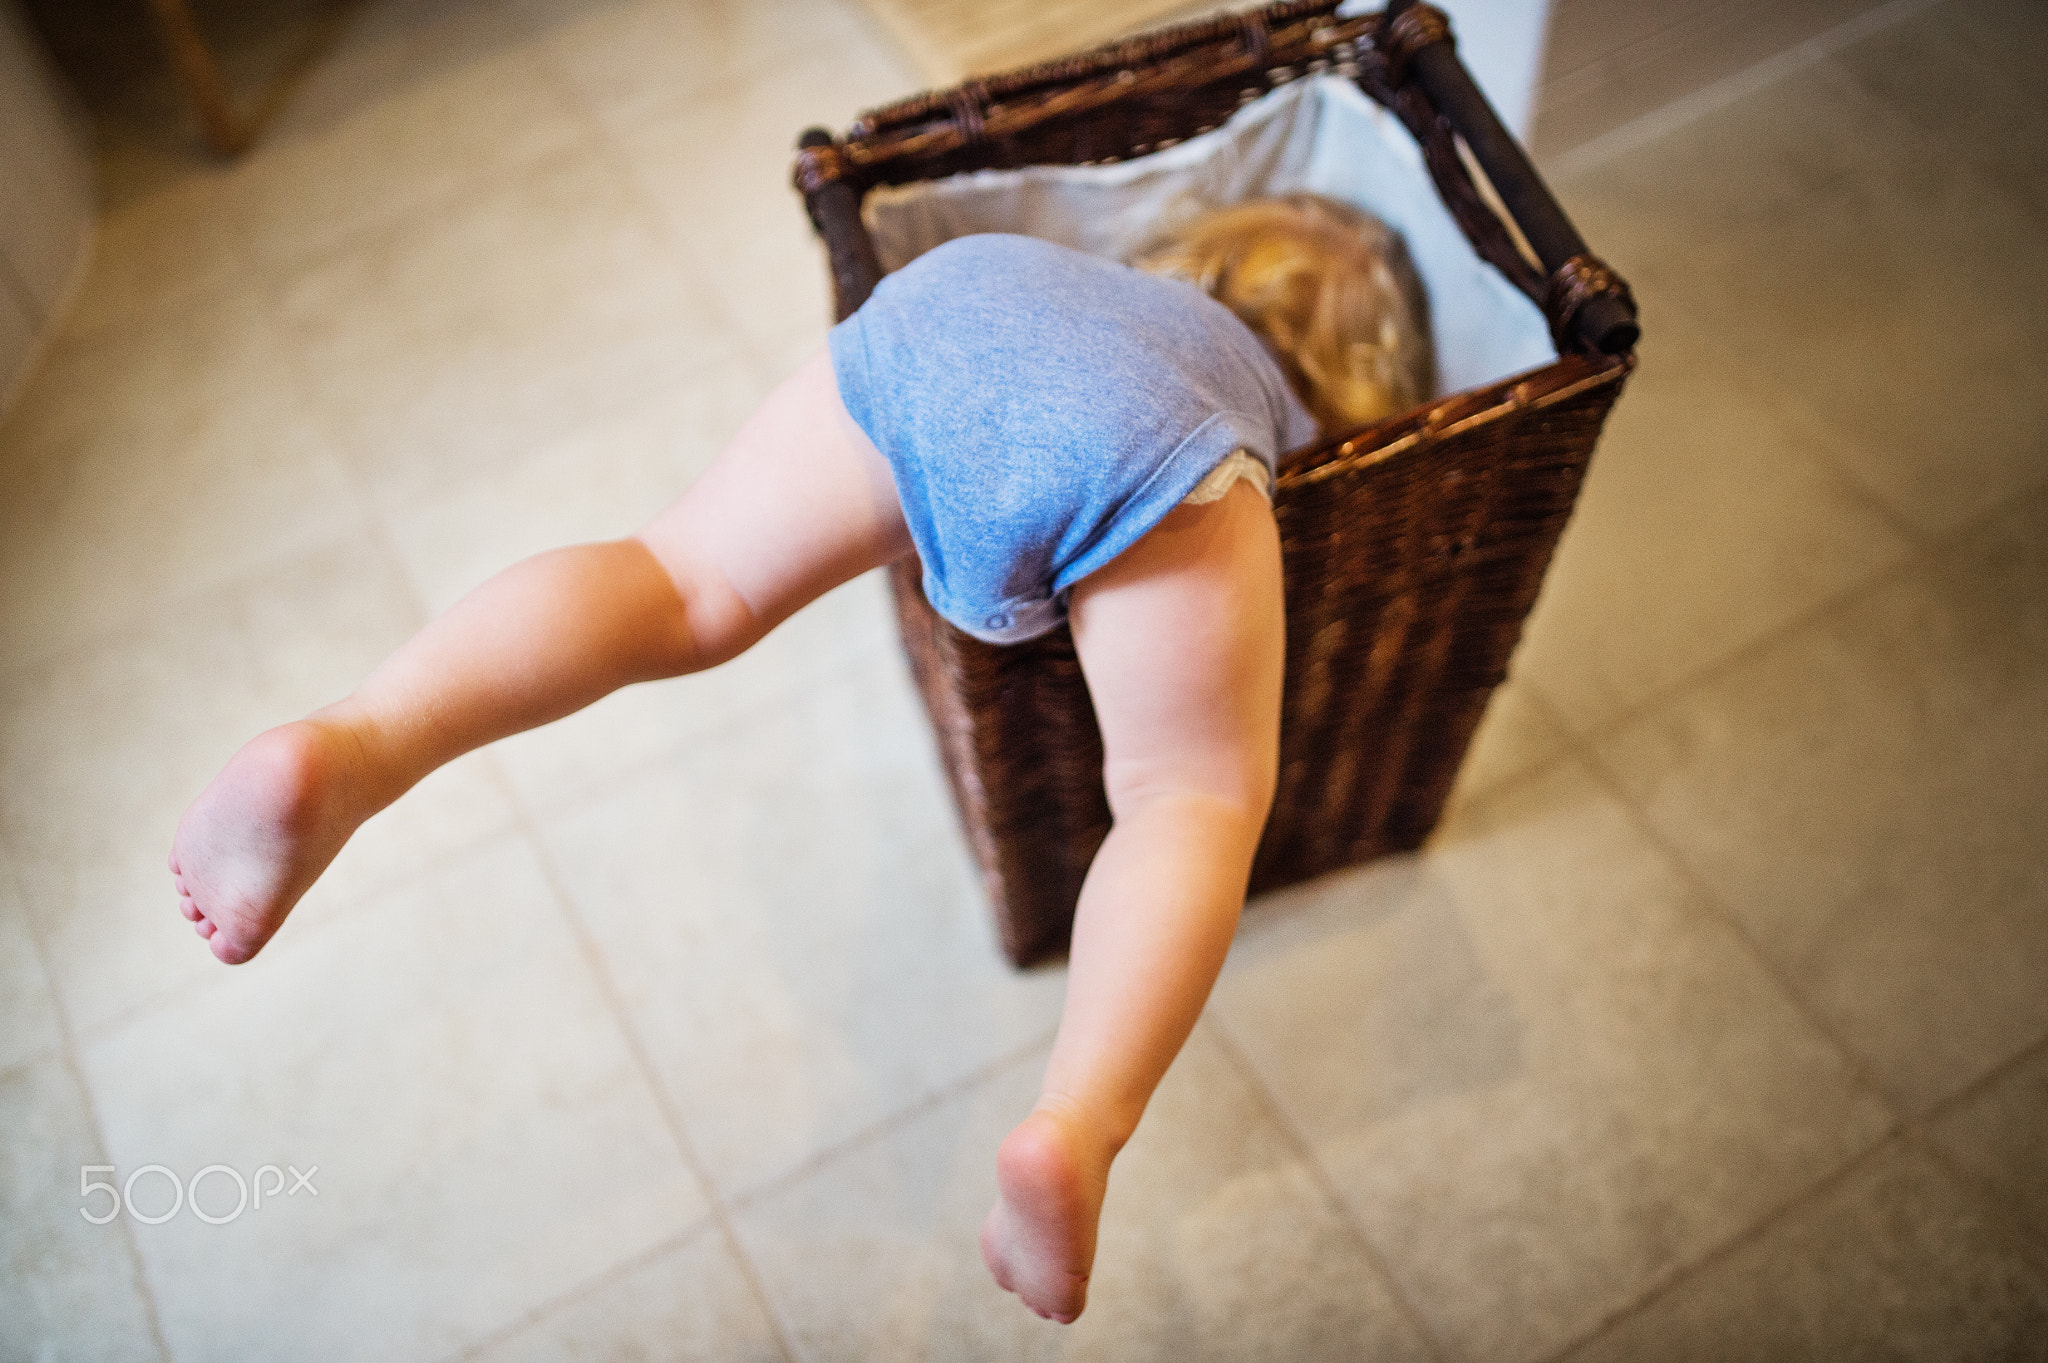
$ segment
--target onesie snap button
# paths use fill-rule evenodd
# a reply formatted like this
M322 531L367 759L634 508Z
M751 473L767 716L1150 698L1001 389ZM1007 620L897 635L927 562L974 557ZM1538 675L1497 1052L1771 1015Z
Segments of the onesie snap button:
M1010 623L1010 618L1008 614L999 612L989 616L985 623L986 627L992 629L1006 628Z

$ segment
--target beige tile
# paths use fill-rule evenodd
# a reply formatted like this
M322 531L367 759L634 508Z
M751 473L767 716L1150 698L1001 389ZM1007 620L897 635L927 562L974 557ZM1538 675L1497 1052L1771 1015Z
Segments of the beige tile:
M1685 12L1670 7L1645 5L1628 0L1552 0L1544 41L1541 86L1546 89L1563 78L1579 73L1645 42L1685 28L1688 18L1695 24L1741 6L1743 0L1706 0Z
M481 184L552 154L591 150L593 126L566 82L526 40L534 25L502 4L374 2L281 17L265 7L207 15L209 38L245 104L275 94L275 117L262 125L251 151L230 166L190 151L130 145L148 134L129 125L142 118L164 119L163 109L124 111L107 131L109 175L140 181L115 190L105 224L109 240L85 292L78 324L90 327L123 320L138 310L176 304L196 287L301 261L367 230L441 207ZM150 95L181 114L183 95L169 88ZM154 157L167 165L123 171L123 162Z
M31 379L31 363L39 354L43 329L24 301L11 290L0 289L0 418L4 418L15 394L24 389Z
M45 319L54 315L70 282L76 252L90 234L94 210L90 143L77 122L39 34L12 11L0 16L0 163L9 167L5 182L0 184L0 252L14 284L25 291L33 312Z
M506 1327L536 1303L646 1252L703 1218L703 1201L526 843L506 837L394 892L298 951L236 971L223 986L176 1002L86 1048L83 1061L113 1162L123 1175L153 1161L186 1178L215 1163L250 1177L265 1163L318 1169L311 1192L285 1193L223 1225L208 1225L189 1205L161 1224L134 1227L171 1350L181 1358L440 1358ZM237 1202L231 1179L212 1176L197 1210L228 1217Z
M824 342L834 317L829 262L796 197L791 194L774 220L762 220L755 235L707 245L692 240L689 248L707 286L770 382L780 382Z
M0 146L12 164L49 177L61 177L80 190L90 179L90 148L76 105L39 26L18 9L10 9L0 20Z
M627 1360L670 1363L762 1363L787 1359L752 1283L720 1235L707 1227L643 1265L636 1266L561 1305L541 1312L535 1322L469 1356L476 1363L623 1363Z
M1502 784L1523 777L1561 756L1570 742L1569 735L1552 719L1546 706L1534 697L1528 686L1511 676L1491 696L1487 710L1466 753L1447 807L1470 804Z
M240 183L247 167L196 163L187 174L108 204L99 216L91 260L66 326L74 333L95 332L165 312L178 316L211 295L258 278L248 239L248 209Z
M2048 1356L2048 1285L2014 1253L1954 1182L1912 1148L1893 1144L1820 1197L1568 1356L1572 1363L1653 1358L1664 1360L1867 1358L1935 1363L2031 1359Z
M163 608L190 591L220 585L317 546L361 534L368 523L365 506L328 425L306 412L306 391L283 359L259 295L236 293L199 308L62 345L30 397L67 436L0 465L0 649L12 667L30 663Z
M1556 156L1818 36L1878 6L1880 0L1722 0L1688 6L1648 5L1628 0L1563 0L1554 8L1530 145L1539 160Z
M749 366L723 359L674 386L661 387L451 493L385 510L402 559L431 611L442 611L463 593L524 555L566 543L627 533L678 494L738 427L763 391ZM681 681L632 688L554 726L510 740L495 751L530 809L551 809L589 796L617 779L717 735L728 725L784 703L798 689L826 677L848 662L896 648L885 586L878 574L843 588L800 613L738 661Z
M10 860L0 853L0 1074L56 1052L63 1042L60 1023L31 926L23 907Z
M0 257L8 274L10 296L20 296L36 319L54 321L62 314L83 256L89 251L94 233L94 204L88 186L73 183L68 176L53 175L33 166L10 171L21 178L0 195ZM0 158L12 160L14 150L0 143Z
M922 86L894 52L857 29L808 48L779 69L705 88L699 95L644 117L619 122L615 134L645 189L657 201L736 329L779 370L789 355L821 340L830 321L829 271L789 177L797 136L811 125L842 131L860 111L913 92Z
M294 56L303 54L304 69L290 87L264 139L288 139L310 131L329 128L384 107L399 107L434 85L527 45L535 29L518 7L501 0L360 0L339 10L321 0L279 0L265 6L223 7L210 32L224 60L241 66L243 83L256 89L266 68L285 72ZM451 154L472 149L450 144Z
M153 318L154 324L103 331L63 328L36 379L0 430L0 449L7 461L90 442L124 438L139 446L192 428L280 380L279 337L271 322L272 301L258 281L245 280L207 293L173 318Z
M842 0L563 0L511 0L545 36L542 46L590 106L610 118L629 118L694 95L710 85L776 66L797 53L869 26L859 6Z
M1674 305L1660 307L1657 293L1646 291L1643 362L1613 412L1513 665L1517 676L1583 734L1600 730L1901 558L1909 545L1871 502L1827 461L1834 448L1806 421L1786 409L1728 348Z
M1210 1007L1315 1153L1408 1298L1458 1356L1503 1360L1543 1358L1872 1144L1890 1123L1886 1112L1603 790L1570 762L1456 816L1421 854L1304 886L1248 922Z
M2048 251L2039 222L1972 165L1857 86L1838 65L1823 62L1563 184L1560 193L1589 238L1644 290L1739 352L1832 440L1830 456L1906 523L1930 536L1955 528L2048 474L2048 391L2034 380L2048 352ZM1656 343L1655 311L1646 314L1646 334Z
M444 611L467 591L520 558L571 543L613 538L633 532L682 493L708 466L767 392L750 367L736 357L722 357L676 380L632 396L558 437L531 448L510 451L486 474L436 495L406 500L391 498L380 508L408 573L432 613Z
M143 626L14 675L0 689L0 832L14 858L25 905L42 935L52 980L74 1025L86 1033L173 987L218 980L223 973L178 914L164 863L179 814L235 749L258 731L341 696L418 624L417 610L396 565L373 543L359 541L284 562L235 587L185 600ZM343 912L361 893L409 874L509 823L513 810L486 755L447 768L365 827L271 949L288 952L313 923Z
M552 69L526 47L515 47L413 79L379 100L319 117L303 102L293 111L301 116L270 132L238 180L252 250L259 258L288 262L328 249L362 231L417 215L435 216L435 207L457 201L465 190L553 154L591 155L594 128ZM339 84L349 68L326 79L352 96L355 87Z
M1837 59L1859 85L1895 109L1950 153L1965 158L2009 195L2033 208L2036 222L2048 222L2048 101L2042 100L2041 71L2048 58L2048 11L2028 0L1948 0L1856 45Z
M573 154L545 160L454 203L363 238L290 279L281 310L288 340L323 404L339 418L354 458L386 503L410 503L497 469L503 461L564 434L652 388L681 381L728 345L630 188L600 160Z
M1001 960L903 663L888 653L841 668L775 705L726 723L719 734L542 818L540 827L582 920L597 943L710 1176L728 1194L746 1191L1051 1031L1064 979L1054 971L1015 974Z
M768 382L775 382L792 374L819 348L830 329L831 313L827 312L815 321L807 308L791 309L788 315L789 326L777 332L764 327L748 339L749 352L755 359L757 372ZM830 308L830 282L823 286L824 307ZM820 269L826 269L821 260Z
M1935 560L1819 620L1604 743L1600 755L1669 844L1703 877L1785 975L1903 1103L1919 1109L1957 1092L2048 1031L2048 859L2048 814L2038 796L2048 778L2048 618L2038 586L2048 579L2048 494L2036 493Z
M898 664L894 620L883 576L877 572L841 588L802 611L742 657L707 673L625 689L562 721L505 741L492 750L526 809L546 813L607 796L617 783L653 768L672 767L706 745L749 741L745 736L772 731L808 692Z
M2048 1046L2044 1046L1942 1115L1930 1126L1929 1138L1963 1170L1993 1192L2003 1212L2028 1228L2042 1246L2048 1246L2048 1143L2042 1136L2048 1129Z
M150 1309L123 1222L90 1225L80 1211L103 1217L107 1208L103 1193L80 1197L81 1177L103 1180L106 1174L81 1175L84 1166L106 1164L88 1104L64 1059L52 1057L0 1079L0 1229L0 1339L9 1357L107 1363L162 1359L150 1322Z
M736 1230L803 1354L813 1359L1419 1359L1429 1357L1388 1290L1250 1089L1204 1030L1197 1028L1113 1172L1087 1310L1072 1327L1044 1323L995 1286L980 1262L975 1236L994 1195L994 1150L1036 1097L1036 1057L854 1149L736 1214Z
M333 136L356 120L358 148L384 105L461 121L477 111L434 99L434 87L521 44L528 28L496 0L276 0L262 5L209 5L198 14L207 41L254 142L240 160L227 166L211 151L151 25L93 2L63 7L95 32L65 35L95 114L102 198L114 211L206 179L238 190L265 176L243 173L272 164L276 152ZM244 192L232 195L237 245L246 245L251 214L263 197ZM496 148L473 136L462 151L486 160L520 144L519 136L509 135ZM351 219L378 214L377 197L361 194L341 209ZM511 135L530 127L539 103L523 117L497 102ZM387 125L391 151L431 129ZM374 160L338 168L375 180L380 169ZM455 181L475 168L460 162L442 168ZM308 188L333 203L336 187L311 183Z
M143 26L133 26L130 37L144 39L140 67L128 59L114 61L97 52L69 64L73 72L88 74L99 202L104 211L116 211L133 200L152 195L176 183L213 158L193 107L162 58L162 50ZM89 23L95 16L82 4L78 10ZM101 29L122 27L102 22Z
M870 0L874 11L889 27L933 83L953 83L972 75L996 74L1088 50L1129 33L1160 26L1187 8L1183 0L1119 0L1105 5L1094 0L1038 0L1031 4L976 4L950 0Z

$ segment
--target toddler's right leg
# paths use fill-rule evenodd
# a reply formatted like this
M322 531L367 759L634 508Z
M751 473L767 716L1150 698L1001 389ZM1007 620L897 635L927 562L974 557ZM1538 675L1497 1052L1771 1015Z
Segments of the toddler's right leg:
M843 410L826 352L820 350L764 403L703 478L633 537L553 551L525 561L485 583L402 647L345 700L259 736L239 752L184 814L170 860L184 913L220 960L236 964L256 954L360 824L436 767L487 742L558 719L624 685L698 670L736 656L816 595L911 549L886 462Z
M1075 588L1072 616L1074 637L1105 746L1104 780L1114 822L1085 879L1074 922L1064 1014L1035 1109L1005 1140L998 1156L998 1198L982 1230L983 1255L998 1282L1046 1317L1069 1322L1083 1310L1110 1167L1200 1014L1230 944L1274 788L1285 643L1279 545L1272 509L1252 487L1241 484L1215 504L1178 508L1135 546Z

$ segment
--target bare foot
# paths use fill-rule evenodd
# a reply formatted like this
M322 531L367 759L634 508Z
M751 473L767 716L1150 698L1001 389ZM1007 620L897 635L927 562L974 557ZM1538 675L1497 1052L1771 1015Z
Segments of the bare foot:
M242 748L186 811L176 832L169 865L181 897L180 909L219 960L232 965L245 962L258 952L375 806L365 799L361 752L345 726L316 719L295 722L263 733Z
M1091 1137L1079 1119L1047 1107L1033 1112L1004 1139L997 1156L998 1198L979 1235L984 1261L1000 1287L1017 1295L1038 1315L1065 1324L1075 1320L1084 1309L1113 1147Z

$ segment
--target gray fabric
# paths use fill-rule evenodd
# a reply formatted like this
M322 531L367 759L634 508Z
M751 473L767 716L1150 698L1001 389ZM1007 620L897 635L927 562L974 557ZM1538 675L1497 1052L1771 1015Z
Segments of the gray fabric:
M952 240L885 278L866 305L828 338L840 393L849 413L888 459L934 609L961 629L992 642L1014 642L1050 630L1064 618L1068 589L1134 544L1235 450L1246 449L1271 469L1279 451L1312 440L1316 425L1259 339L1227 309L1194 287L1026 236L978 235Z
M1117 260L1128 260L1163 231L1215 207L1253 197L1307 191L1349 201L1377 215L1403 236L1428 294L1440 392L1456 392L1549 363L1556 354L1540 312L1471 249L1434 190L1415 142L1397 120L1344 80L1328 77L1296 81L1248 105L1220 129L1140 159L1112 165L983 172L874 192L867 199L866 217L885 266L895 269L950 238L977 232L1018 232Z

